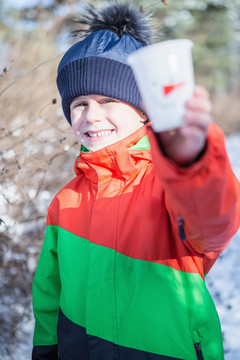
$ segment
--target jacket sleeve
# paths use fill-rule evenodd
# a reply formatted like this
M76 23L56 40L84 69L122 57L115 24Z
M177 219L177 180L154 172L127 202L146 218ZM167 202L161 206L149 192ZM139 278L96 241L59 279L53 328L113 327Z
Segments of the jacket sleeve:
M223 132L216 124L212 123L209 128L208 133L206 150L199 160L189 167L180 167L163 155L155 135L151 128L148 129L152 152L154 166L164 189L166 198L166 205L171 221L172 227L177 231L187 247L192 251L202 255L205 261L205 272L206 274L219 254L223 251L239 227L240 219L240 185L232 170L225 148L225 138Z
M51 225L50 215L48 214L46 233L33 283L33 310L35 318L35 326L33 340L33 346L32 358L33 360L58 359L57 338L57 326L59 311L60 281L57 253L57 239L58 227L55 225Z

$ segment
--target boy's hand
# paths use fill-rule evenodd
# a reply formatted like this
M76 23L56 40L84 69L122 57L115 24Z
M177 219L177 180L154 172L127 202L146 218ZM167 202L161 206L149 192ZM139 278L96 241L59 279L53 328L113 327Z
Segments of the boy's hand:
M201 86L196 86L194 90L194 94L192 98L186 102L186 111L184 116L185 124L184 126L178 129L167 131L157 133L161 146L166 156L175 162L180 165L188 165L195 161L205 147L208 127L211 121L211 104L207 90Z

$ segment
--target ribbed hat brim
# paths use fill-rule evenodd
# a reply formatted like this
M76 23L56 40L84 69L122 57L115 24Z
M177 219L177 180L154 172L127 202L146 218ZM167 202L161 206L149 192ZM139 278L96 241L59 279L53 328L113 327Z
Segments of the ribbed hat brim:
M70 109L71 102L76 98L82 95L92 95L94 94L112 97L127 103L143 111L141 98L131 67L125 64L105 57L88 57L73 61L64 66L59 73L57 79L57 83L60 94L62 98L62 103L63 111L69 123L71 124Z

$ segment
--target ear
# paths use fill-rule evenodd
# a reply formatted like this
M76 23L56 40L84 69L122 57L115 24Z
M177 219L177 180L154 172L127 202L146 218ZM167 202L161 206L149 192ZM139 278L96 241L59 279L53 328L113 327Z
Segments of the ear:
M148 122L148 118L147 114L139 109L138 109L134 107L133 107L135 111L136 111L140 118L140 123L146 123Z
M147 115L143 112L140 113L141 120L139 121L142 123L144 123L149 120L148 119Z

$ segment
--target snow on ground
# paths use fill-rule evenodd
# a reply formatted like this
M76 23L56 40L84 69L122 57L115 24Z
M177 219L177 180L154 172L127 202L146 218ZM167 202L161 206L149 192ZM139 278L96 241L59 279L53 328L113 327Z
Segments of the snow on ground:
M230 244L224 252L220 256L207 277L206 283L213 298L221 321L224 341L225 357L226 360L240 360L240 278L240 229ZM240 133L229 136L227 139L227 148L234 172L240 181Z
M32 338L34 322L32 313L31 302L31 288L30 286L33 272L36 266L36 256L37 250L31 243L27 245L24 252L20 244L17 240L23 231L31 231L32 223L25 224L15 224L12 231L15 233L16 241L13 247L9 249L7 245L7 238L2 243L3 247L2 256L3 266L0 270L0 292L8 288L8 292L1 295L0 304L0 324L1 328L0 339L0 360L26 360L31 358ZM240 231L238 231L231 243L217 261L207 277L207 285L216 305L218 311L222 326L224 340L225 356L225 360L240 360L240 354L240 260ZM227 139L227 149L236 175L240 180L240 162L239 158L240 150L240 133L229 136ZM18 272L14 265L25 261L26 265L23 274ZM11 223L11 219L5 217L5 223L0 224L0 233L2 227ZM44 193L44 199L39 199L39 206L42 206L41 201L49 201L49 196ZM12 261L13 266L4 270L4 262L8 263ZM7 287L7 282L11 283L11 278L14 283ZM15 325L14 329L11 329L13 322ZM22 286L23 281L27 286ZM3 332L6 333L4 338ZM14 314L14 318L10 317Z
M239 243L240 245L240 232L238 232L228 247L219 258L211 270L207 278L207 286L214 300L221 321L224 341L224 347L226 356L226 360L240 360L240 345L239 341L240 337L240 286L239 288L240 280L240 264L239 260L240 250Z

